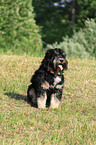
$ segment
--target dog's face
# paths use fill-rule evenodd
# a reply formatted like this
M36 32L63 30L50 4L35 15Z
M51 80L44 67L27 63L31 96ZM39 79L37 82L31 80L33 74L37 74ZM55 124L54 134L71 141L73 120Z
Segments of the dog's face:
M62 49L56 48L54 49L49 49L46 53L45 57L42 62L43 66L48 70L46 71L50 71L51 73L58 74L58 75L62 74L65 69L67 69L68 63L66 59L66 54Z

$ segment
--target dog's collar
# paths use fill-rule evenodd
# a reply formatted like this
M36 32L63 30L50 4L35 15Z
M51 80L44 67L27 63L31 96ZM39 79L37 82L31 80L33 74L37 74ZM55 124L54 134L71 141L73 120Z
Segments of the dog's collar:
M53 72L54 71L50 71L48 70L47 72L55 77L58 76L62 76L62 74L58 74Z

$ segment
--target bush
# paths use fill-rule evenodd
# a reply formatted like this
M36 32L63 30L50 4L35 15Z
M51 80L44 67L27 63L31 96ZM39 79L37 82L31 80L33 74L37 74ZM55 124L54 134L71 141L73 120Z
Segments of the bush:
M75 32L72 38L69 38L68 36L64 38L63 39L63 43L62 41L59 45L56 41L56 43L52 45L48 45L47 48L51 47L49 48L59 47L63 49L67 54L68 56L73 57L78 57L82 58L89 57L95 57L96 59L96 24L94 20L93 19L89 20L89 19L85 21L85 27L84 29L80 29L80 31L79 32Z
M23 0L25 1L19 0L8 0L6 1L2 0L2 2L0 2L0 38L0 49L3 49L3 51L7 51L8 49L12 49L12 51L19 51L24 52L31 53L35 51L39 51L41 49L42 45L41 41L41 37L39 34L39 28L36 24L34 19L34 15L33 11L32 2L31 0Z

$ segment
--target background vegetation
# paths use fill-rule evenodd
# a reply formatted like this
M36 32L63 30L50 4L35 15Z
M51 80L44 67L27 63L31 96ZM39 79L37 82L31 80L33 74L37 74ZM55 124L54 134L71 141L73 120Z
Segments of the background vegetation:
M43 0L45 1L39 0L33 0L34 11L36 14L35 20L36 18L36 23L40 26L42 26L42 39L47 43L51 44L55 42L55 41L59 42L63 41L63 37L64 37L67 35L71 37L73 35L74 31L77 31L81 29L79 28L83 28L85 27L85 23L84 23L87 18L92 18L96 20L96 1L94 0Z
M40 56L43 52L43 50L45 50L47 44L51 44L52 46L48 45L47 46L47 48L53 47L53 46L57 46L62 48L66 51L68 56L80 57L82 58L87 57L91 57L92 58L96 57L96 1L94 0L48 0L43 0L45 1L39 0L12 0L14 1L9 0L5 1L6 0L2 0L1 2L0 0L0 53L3 52L19 54L24 54L24 53L32 55L36 55Z
M8 1L2 0L0 3L0 49L1 49L6 52L6 51L11 49L12 52L22 53L26 52L27 53L31 53L31 54L35 51L40 51L42 47L41 38L40 34L39 33L39 28L36 24L34 18L33 8L31 2L31 0L6 0Z
M47 45L48 48L52 48L57 47L62 48L64 51L65 49L65 51L69 57L73 57L86 58L84 57L89 58L96 58L96 24L94 20L92 19L90 20L86 20L85 23L85 28L81 29L80 30L79 32L75 32L73 36L71 38L67 37L69 36L63 37L63 42L60 42L59 45L56 41L53 45Z

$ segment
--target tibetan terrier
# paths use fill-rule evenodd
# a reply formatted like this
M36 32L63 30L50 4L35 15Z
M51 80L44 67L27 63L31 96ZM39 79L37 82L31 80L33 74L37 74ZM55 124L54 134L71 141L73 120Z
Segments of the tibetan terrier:
M66 59L66 54L62 49L56 48L54 49L49 49L46 53L44 58L39 68L34 74L31 79L31 83L28 88L27 93L27 101L31 103L31 105L36 106L39 108L43 108L51 106L49 107L54 108L58 108L59 105L61 101L63 88L64 86L64 80L63 71L67 69L68 63Z

